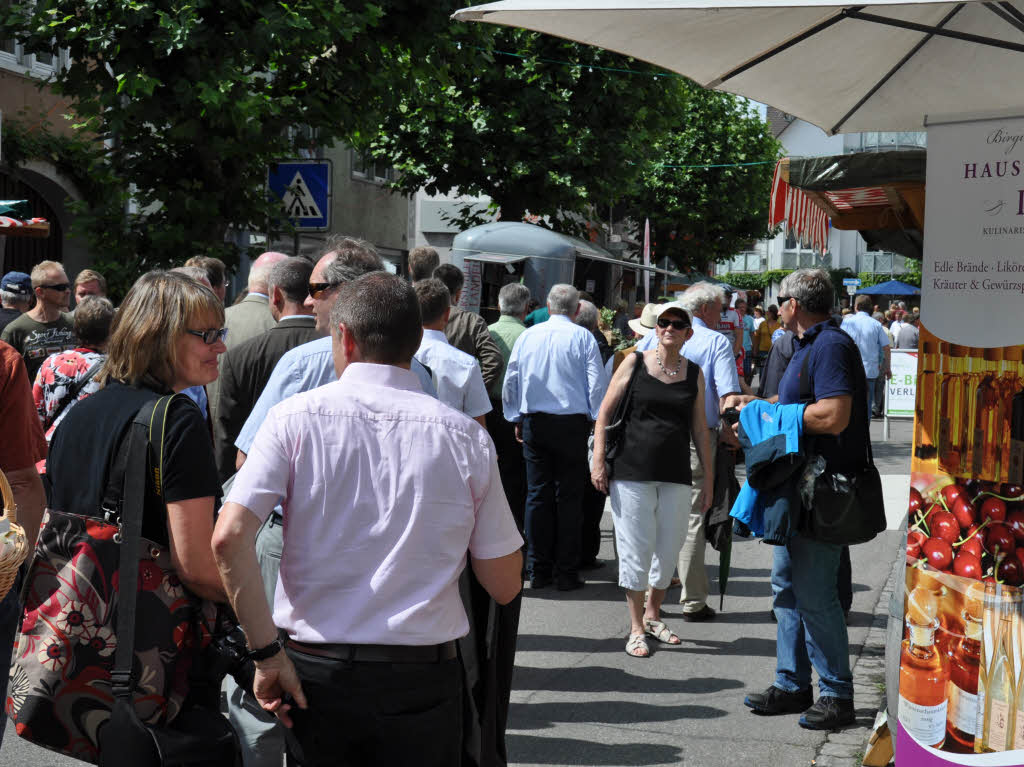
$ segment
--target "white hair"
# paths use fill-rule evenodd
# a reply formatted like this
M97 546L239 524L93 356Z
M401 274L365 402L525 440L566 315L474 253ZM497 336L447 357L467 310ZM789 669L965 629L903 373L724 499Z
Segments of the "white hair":
M269 275L275 264L264 264L251 267L248 277L247 284L249 292L267 293L269 289Z
M579 305L579 292L574 286L567 284L555 284L550 290L547 299L547 303L550 314L574 316Z
M725 292L722 287L702 280L689 287L683 294L679 302L682 306L691 316L701 311L707 306L711 305L718 301L725 302Z
M579 300L579 311L575 319L576 324L592 331L598 330L599 313L597 307L592 302L585 300Z
M500 313L504 315L519 316L525 311L529 303L531 296L529 289L525 285L518 283L508 283L499 290L498 301Z
M27 305L31 303L32 298L31 294L26 295L18 294L8 291L0 291L0 303L11 305Z

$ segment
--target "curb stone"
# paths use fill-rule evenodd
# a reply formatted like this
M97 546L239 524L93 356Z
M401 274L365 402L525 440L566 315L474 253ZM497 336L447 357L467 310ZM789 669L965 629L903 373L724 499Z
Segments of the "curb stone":
M889 577L874 608L872 623L853 668L854 693L858 714L856 726L829 733L811 763L816 767L859 767L873 730L874 712L886 710L885 677L885 650L889 599L897 583L903 584L901 579L905 564L898 558L893 564ZM864 710L873 712L865 717Z

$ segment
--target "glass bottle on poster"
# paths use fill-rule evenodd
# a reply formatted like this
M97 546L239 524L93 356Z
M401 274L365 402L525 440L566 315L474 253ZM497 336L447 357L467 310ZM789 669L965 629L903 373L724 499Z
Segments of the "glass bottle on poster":
M938 749L944 744L946 733L948 683L950 677L949 670L935 646L935 632L938 627L938 600L932 590L918 586L912 590L908 602L906 621L910 636L902 642L900 670L898 719L906 731L919 742Z
M955 645L951 659L947 717L947 748L966 753L974 751L975 735L978 717L979 699L979 676L982 648L982 625L985 589L983 583L974 583L969 590L966 599L966 607L963 613L964 625L964 635Z
M939 464L941 469L953 475L960 473L960 463L966 435L964 425L967 394L967 355L971 352L968 347L949 343L946 367L940 385L939 442Z
M1013 650L1013 612L1015 608L1013 603L1006 599L1000 600L998 625L993 657L987 678L986 721L986 740L982 752L1000 752L1012 749L1012 737L1014 726L1016 679L1016 665Z

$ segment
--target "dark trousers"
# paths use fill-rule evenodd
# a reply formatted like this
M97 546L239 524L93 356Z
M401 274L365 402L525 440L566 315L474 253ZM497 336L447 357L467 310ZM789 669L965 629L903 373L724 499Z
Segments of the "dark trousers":
M499 472L505 494L514 518L521 532L525 527L526 481L526 473L523 446L515 437L515 425L504 418L501 401L491 400L492 410L486 416L487 429L495 445Z
M554 576L569 579L577 577L581 551L583 482L586 472L587 439L589 431L589 421L585 415L557 415L534 413L523 417L524 454L527 480L526 527L528 550L528 567L533 578Z
M392 767L449 767L461 764L462 684L459 659L435 663L397 663L351 662L318 657L287 648L286 652L296 667L308 702L308 709L293 708L294 735L302 750L300 762L305 767L364 767L368 765L388 765Z

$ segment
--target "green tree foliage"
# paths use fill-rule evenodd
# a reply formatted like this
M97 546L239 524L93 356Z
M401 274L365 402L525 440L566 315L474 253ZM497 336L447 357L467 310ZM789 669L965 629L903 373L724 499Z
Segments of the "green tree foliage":
M414 0L378 0L374 3L319 2L312 0L37 0L0 5L0 37L21 39L27 53L68 50L71 65L56 72L50 85L70 101L79 129L105 143L106 162L119 196L112 204L92 208L80 219L95 251L138 269L169 263L202 252L234 261L234 247L224 242L231 230L253 226L263 231L272 212L264 191L267 165L295 155L304 142L290 129L303 124L322 145L359 128L386 104L388 65L399 47L412 60L447 23L447 8Z
M639 188L628 196L624 212L641 226L645 218L650 219L656 258L668 257L680 268L704 270L710 265L727 259L748 248L752 242L773 234L768 224L769 195L774 163L781 153L781 146L772 136L769 127L745 101L729 94L706 90L686 81L676 82L677 97L671 101L675 127L652 143L642 169ZM728 167L684 167L718 165Z
M430 77L417 73L410 58L408 77L394 79L399 104L395 110L383 115L377 129L357 136L356 144L391 163L402 173L394 187L408 193L425 186L426 192L489 195L504 220L520 221L525 213L549 217L556 229L571 230L596 207L607 213L610 202L623 198L637 179L653 140L668 127L670 110L665 109L678 79L640 62L602 50L520 30L474 25L453 25L429 57ZM480 223L467 208L460 223Z

